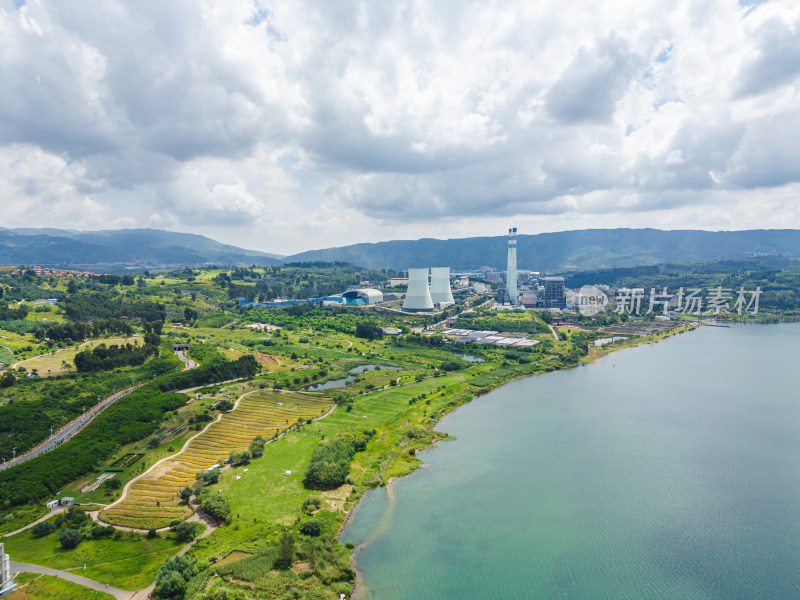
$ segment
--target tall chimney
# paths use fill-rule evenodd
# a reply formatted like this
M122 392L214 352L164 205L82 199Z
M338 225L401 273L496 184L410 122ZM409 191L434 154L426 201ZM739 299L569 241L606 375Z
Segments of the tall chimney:
M511 304L516 305L518 301L517 278L517 227L509 228L508 241L507 276L507 290L511 299Z

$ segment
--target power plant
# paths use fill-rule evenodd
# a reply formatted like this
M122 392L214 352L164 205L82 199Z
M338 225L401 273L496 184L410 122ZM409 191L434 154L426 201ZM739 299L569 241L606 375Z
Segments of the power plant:
M453 304L454 300L450 285L450 267L430 267L430 295L434 304Z
M408 268L408 286L406 296L403 305L403 310L420 311L428 311L434 309L434 305L431 295L428 278L429 268Z
M517 227L509 228L508 241L507 268L507 289L511 304L515 306L518 302L517 275Z
M403 310L416 311L432 311L436 305L446 305L453 304L454 300L450 285L450 267L433 267L429 268L408 268L408 286L406 295L403 305Z

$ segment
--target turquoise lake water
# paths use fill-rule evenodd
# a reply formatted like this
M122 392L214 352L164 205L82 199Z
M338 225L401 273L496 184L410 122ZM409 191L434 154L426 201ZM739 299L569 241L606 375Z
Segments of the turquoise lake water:
M458 438L419 455L427 466L393 484L391 503L384 488L366 494L341 538L360 545L356 563L365 580L355 596L361 600L524 599L646 600L651 599L731 600L800 599L800 323L726 328L705 327L655 344L615 352L592 365L519 380L478 399L447 416L437 428Z

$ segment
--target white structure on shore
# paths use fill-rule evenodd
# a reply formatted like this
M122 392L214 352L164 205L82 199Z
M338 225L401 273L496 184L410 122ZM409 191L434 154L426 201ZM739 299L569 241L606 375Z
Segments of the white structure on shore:
M16 590L16 586L11 572L9 556L4 551L4 544L0 543L0 596L4 596Z
M454 300L451 289L450 282L450 267L431 267L430 290L431 299L434 304L453 304Z
M434 305L431 295L428 279L429 268L408 268L408 287L405 299L403 305L403 310L421 310L428 311L434 309Z
M517 227L509 228L508 241L507 272L507 284L506 286L512 306L518 304L517 271Z

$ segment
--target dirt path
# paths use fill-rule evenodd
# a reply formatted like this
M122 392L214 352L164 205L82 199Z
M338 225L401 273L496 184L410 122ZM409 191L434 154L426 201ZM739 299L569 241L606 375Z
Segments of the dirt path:
M111 508L125 499L132 484L145 477L158 468L163 462L174 460L189 448L192 441L202 434L206 433L211 426L221 420L225 413L220 413L215 420L211 421L200 431L186 441L181 449L176 453L171 454L158 461L140 475L130 480L124 487L121 495L119 499L107 506L107 508ZM253 393L261 391L259 388L245 393L238 397L231 410L235 410L239 405L243 398ZM99 510L92 513L87 513L97 522L103 524L110 524L99 518ZM114 525L116 527L124 530L147 533L146 530ZM166 527L156 531L166 531L170 528Z

